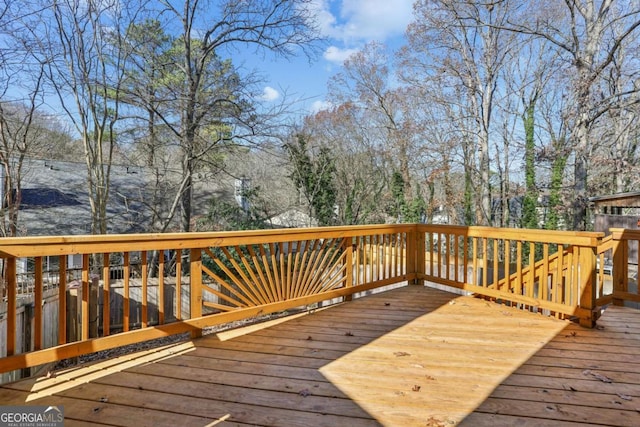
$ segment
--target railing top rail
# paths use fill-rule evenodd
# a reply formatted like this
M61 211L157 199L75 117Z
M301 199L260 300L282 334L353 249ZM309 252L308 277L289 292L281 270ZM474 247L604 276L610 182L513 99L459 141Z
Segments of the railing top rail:
M0 238L0 256L9 257L46 256L91 253L194 248L218 246L285 242L289 241L325 238L351 237L376 234L407 232L417 229L415 224L382 224L376 225L282 229L270 229L239 231L209 232L129 234L23 237Z
M290 229L271 229L240 231L210 232L128 234L0 238L0 256L9 257L48 256L89 253L174 249L185 249L203 247L285 242L289 241L325 238L352 237L364 235L418 231L457 234L472 237L485 237L557 244L568 244L592 247L596 247L604 234L600 232L586 232L535 230L491 227L423 224L380 224L374 225L306 228ZM611 229L618 231L618 235L634 239L640 238L640 230L633 230Z
M437 225L433 224L420 224L417 229L421 231L447 233L463 235L468 237L489 238L499 238L503 239L527 241L537 243L568 244L573 245L591 247L597 247L600 239L604 236L603 232L558 231L552 230L503 228L476 226Z
M612 234L614 240L640 240L640 230L627 229L619 228L611 228L610 231Z

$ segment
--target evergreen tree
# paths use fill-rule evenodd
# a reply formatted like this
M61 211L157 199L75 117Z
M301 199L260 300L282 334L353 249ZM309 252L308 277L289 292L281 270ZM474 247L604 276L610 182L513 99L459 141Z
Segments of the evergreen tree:
M307 136L301 134L297 136L296 142L288 143L285 146L289 154L289 160L294 169L289 176L293 181L297 189L305 198L308 203L311 216L317 220L319 225L332 225L335 221L335 215L336 195L334 178L336 173L335 163L330 151L326 146L319 149L317 155L312 157L313 151L308 145Z
M535 180L535 145L534 141L535 111L535 99L532 99L527 106L525 113L523 117L525 134L525 180L526 192L523 202L522 227L533 229L538 228L537 208L537 192Z

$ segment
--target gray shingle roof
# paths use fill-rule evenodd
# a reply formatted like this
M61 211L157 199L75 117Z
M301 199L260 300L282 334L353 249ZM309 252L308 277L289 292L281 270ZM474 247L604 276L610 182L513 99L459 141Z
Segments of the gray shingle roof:
M68 162L34 159L27 159L23 168L23 173L19 222L19 234L35 236L52 235L70 235L89 234L91 230L91 215L87 184L87 169L84 163ZM113 166L111 174L110 197L107 209L108 223L108 233L132 233L149 231L151 212L149 202L152 198L150 185L155 176L144 168L127 166ZM194 215L202 214L206 211L210 198L224 196L233 197L227 193L233 189L230 183L221 183L216 179L195 182ZM169 190L164 196L169 197L173 196ZM179 174L174 171L176 180Z

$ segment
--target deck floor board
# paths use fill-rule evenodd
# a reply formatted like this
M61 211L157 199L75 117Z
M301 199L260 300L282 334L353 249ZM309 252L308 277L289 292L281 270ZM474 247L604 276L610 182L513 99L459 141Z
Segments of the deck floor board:
M640 310L609 306L595 329L584 329L571 323L469 297L465 297L426 287L408 286L263 324L209 335L196 340L59 372L56 378L29 379L0 386L0 400L4 404L64 405L66 425L149 426L153 425L224 426L457 426L638 426L640 420Z

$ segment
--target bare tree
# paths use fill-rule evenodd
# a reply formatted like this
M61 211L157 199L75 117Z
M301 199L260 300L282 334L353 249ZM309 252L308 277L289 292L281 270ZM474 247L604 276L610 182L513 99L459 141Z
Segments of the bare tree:
M126 50L111 41L125 39L117 34L126 31L136 11L136 3L128 2L126 8L122 2L115 0L100 1L94 0L61 0L41 9L39 15L42 25L28 27L33 29L33 39L39 42L38 54L41 62L45 64L49 84L57 94L60 104L73 126L83 144L85 161L87 169L87 186L92 217L91 233L102 234L107 232L107 206L109 198L111 170L118 137L117 124L119 116L123 63Z
M491 204L492 192L490 176L491 165L490 140L493 124L494 105L501 71L509 54L514 36L496 26L482 23L501 24L508 18L511 6L509 2L478 3L454 0L419 1L415 5L415 21L407 28L409 47L404 51L403 76L411 84L424 87L425 82L436 88L440 102L456 104L467 111L462 115L463 121L458 124L465 135L461 135L461 142L475 145L464 150L466 181L478 184L474 193L479 195L475 213L475 222L488 225L491 221Z
M367 133L367 138L374 143L378 151L392 170L402 181L401 200L396 201L404 207L395 214L399 217L413 216L409 220L417 220L416 215L410 214L411 206L421 201L421 197L418 193L419 187L413 172L416 168L421 140L420 123L415 117L414 93L411 88L404 88L394 83L395 71L387 54L385 46L379 43L372 42L346 60L342 72L333 77L329 84L330 99L334 104L347 106L351 109L361 109L360 118L367 122L360 130Z
M0 214L0 233L4 236L17 236L19 232L19 215L24 174L23 166L26 157L42 154L46 148L51 149L51 142L48 137L53 134L46 122L50 120L41 110L44 100L44 64L35 60L27 33L19 26L26 12L14 3L5 3L0 9L0 22L2 22L2 44L0 48L0 160L1 169L0 180L1 195Z
M2 167L2 203L0 207L0 233L4 236L18 236L18 216L21 202L24 160L27 156L39 154L45 143L42 138L44 127L42 121L43 117L37 111L42 75L42 69L29 96L28 103L12 103L0 102L0 163Z
M637 46L640 23L640 9L631 2L616 2L612 0L576 0L578 1L531 2L523 15L513 17L502 28L547 39L564 56L571 69L572 80L571 85L572 107L569 118L571 125L570 135L574 158L574 175L573 229L587 229L587 197L590 156L598 142L591 134L598 120L613 108L619 108L638 102L637 94L640 88L634 85L619 88L605 96L597 90L604 75L613 68L621 50ZM636 60L628 64L637 68Z
M387 186L385 154L381 151L375 136L371 131L369 114L352 103L346 103L307 117L304 122L303 132L308 135L314 145L327 147L333 155L336 169L335 176L336 203L338 207L337 222L343 225L385 222L384 197Z
M602 178L610 177L610 181L605 184L611 191L619 193L628 191L636 186L639 169L637 158L640 153L637 141L640 130L640 105L636 102L640 93L636 91L629 95L625 101L611 106L603 117L603 140L609 143L600 151L600 157L603 161L609 173L596 175ZM623 48L619 49L608 71L605 75L600 89L605 98L610 98L622 93L628 92L630 88L634 88L640 75L640 69L634 70L628 66L628 62L634 61L640 50L640 45L636 45L632 51L628 52Z
M225 52L251 47L258 52L270 51L283 56L294 55L297 47L310 52L317 37L313 17L309 11L310 0L289 1L263 0L248 3L240 0L228 0L223 2L184 0L180 5L176 2L162 1L162 13L159 17L164 29L173 38L170 61L163 71L163 98L144 106L167 128L179 147L180 179L173 192L175 196L163 219L162 231L168 227L176 212L180 211L180 230L189 231L191 227L192 205L195 171L206 165L216 147L245 138L250 139L260 136L265 117L255 108L256 93L250 93L251 77L241 76L231 61L223 56ZM147 64L148 70L153 64Z

